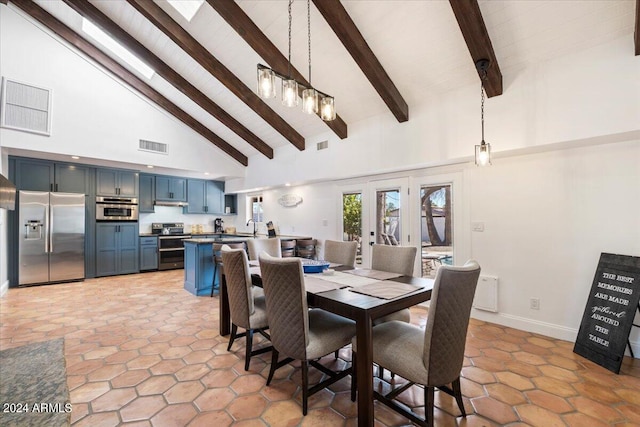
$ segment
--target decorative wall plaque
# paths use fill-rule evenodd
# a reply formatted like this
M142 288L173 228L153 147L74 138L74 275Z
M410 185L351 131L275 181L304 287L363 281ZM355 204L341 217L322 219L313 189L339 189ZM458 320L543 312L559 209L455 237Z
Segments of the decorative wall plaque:
M286 207L294 207L301 203L302 203L303 199L300 195L294 194L283 194L278 200L278 202L281 206Z

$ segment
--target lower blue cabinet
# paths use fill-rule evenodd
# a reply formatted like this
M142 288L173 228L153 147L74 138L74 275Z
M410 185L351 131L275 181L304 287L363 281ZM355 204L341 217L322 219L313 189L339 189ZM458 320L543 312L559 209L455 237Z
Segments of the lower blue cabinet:
M96 224L96 276L104 276L133 273L139 272L138 252L139 240L138 223L116 222L102 222Z
M185 240L184 245L185 249L184 262L184 289L193 294L198 296L205 295L210 295L213 281L213 241L205 243L201 242L192 242Z
M152 237L148 236L140 237L140 271L157 270L158 268L158 238L154 236Z

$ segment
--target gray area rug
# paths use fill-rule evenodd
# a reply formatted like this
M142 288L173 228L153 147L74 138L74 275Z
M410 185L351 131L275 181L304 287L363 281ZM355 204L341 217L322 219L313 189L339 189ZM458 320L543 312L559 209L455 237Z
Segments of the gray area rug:
M65 341L61 338L55 340L31 344L20 347L0 351L0 426L33 427L43 426L50 427L69 426L71 407L66 380L66 370L63 346Z

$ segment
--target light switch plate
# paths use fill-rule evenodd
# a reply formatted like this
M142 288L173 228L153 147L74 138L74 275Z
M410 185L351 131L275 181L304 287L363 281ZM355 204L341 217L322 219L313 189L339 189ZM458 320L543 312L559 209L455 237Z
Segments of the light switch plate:
M472 222L472 231L479 232L483 232L484 230L484 222Z

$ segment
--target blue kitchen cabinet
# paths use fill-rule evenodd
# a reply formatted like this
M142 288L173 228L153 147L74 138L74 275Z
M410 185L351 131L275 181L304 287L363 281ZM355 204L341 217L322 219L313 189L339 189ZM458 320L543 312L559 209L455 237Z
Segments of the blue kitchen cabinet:
M181 202L187 202L187 180L183 178L166 176L156 176L155 181L155 199L160 201Z
M158 238L154 236L144 236L140 238L140 271L154 270L158 270Z
M139 247L138 223L118 222L104 222L96 224L96 276L103 276L134 273L139 271L138 253Z
M124 170L112 169L97 169L97 190L96 192L98 196L117 196L137 198L138 196L138 176L137 172Z
M187 182L187 196L188 206L184 208L185 213L204 214L222 214L224 211L223 207L224 201L224 182L205 180L189 179Z
M154 207L155 195L155 175L140 174L139 179L139 213L154 213L155 211Z
M184 289L193 294L199 296L211 294L211 290L213 278L213 241L209 239L193 239L199 242L186 240L184 242L185 251L184 262Z

